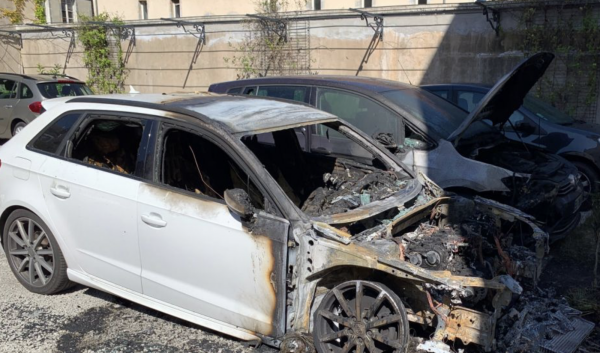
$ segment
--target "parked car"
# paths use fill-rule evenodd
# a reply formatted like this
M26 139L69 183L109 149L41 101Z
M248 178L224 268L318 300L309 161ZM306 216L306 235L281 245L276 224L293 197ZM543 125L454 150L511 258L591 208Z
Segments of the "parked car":
M585 192L577 169L563 158L507 139L495 128L483 123L482 119L492 119L496 122L504 121L519 107L524 96L543 74L554 57L551 53L540 53L524 61L498 82L483 100L479 107L470 114L445 100L421 88L383 79L348 76L310 76L268 77L213 84L209 87L210 92L276 97L304 102L331 113L351 123L393 150L405 164L423 172L441 187L451 190L474 192L516 207L536 217L550 234L552 240L563 238L581 222L580 208L588 196ZM348 147L334 135L328 136L316 130L310 133L313 148L321 149L323 153L349 152Z
M69 76L53 75L25 75L10 73L0 73L0 105L2 106L0 110L0 138L9 138L15 135L19 132L30 122L43 112L43 108L41 102L45 100L59 97L89 95L93 92L82 82L75 78Z
M507 138L517 141L522 141L529 146L540 147L551 153L557 154L573 163L582 175L584 187L588 192L600 192L600 124L589 123L575 119L549 104L530 94L525 97L521 107L512 114L508 120L499 127ZM476 84L434 84L421 86L423 88L453 103L470 112L478 105L481 100L489 91L491 86Z
M67 288L71 281L93 287L243 340L258 340L280 348L314 344L320 353L354 347L358 350L407 352L410 322L435 330L435 339L477 344L489 352L494 348L495 323L522 288L514 279L538 279L549 236L532 222L533 218L515 209L483 198L468 199L444 194L437 185L403 165L395 156L364 133L332 115L307 106L266 99L233 96L141 94L66 98L42 102L48 110L0 149L0 225L3 247L12 272L21 284L34 293L51 294ZM321 153L311 131L342 141L353 153Z

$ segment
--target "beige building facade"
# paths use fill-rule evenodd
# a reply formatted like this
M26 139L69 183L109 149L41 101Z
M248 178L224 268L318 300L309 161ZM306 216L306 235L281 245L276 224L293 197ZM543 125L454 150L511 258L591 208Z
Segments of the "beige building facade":
M95 0L95 13L105 12L113 15L117 15L124 20L137 20L202 16L241 15L257 13L257 1L229 0L208 1L202 0L124 0L120 1L112 0ZM473 0L288 0L285 7L284 11L329 10L338 10L352 8L365 8L404 5L433 4L474 2Z

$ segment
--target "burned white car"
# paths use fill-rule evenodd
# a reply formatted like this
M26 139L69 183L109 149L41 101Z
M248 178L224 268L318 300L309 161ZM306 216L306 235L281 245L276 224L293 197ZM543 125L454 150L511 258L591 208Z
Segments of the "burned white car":
M522 287L536 284L549 236L532 223L532 218L510 207L480 198L468 199L444 194L435 184L402 165L394 155L360 131L332 115L309 107L266 99L211 95L155 95L76 98L44 102L48 110L0 149L0 225L3 247L14 275L28 290L46 295L66 289L72 281L90 286L243 340L257 340L288 351L349 352L407 352L409 344L409 325L415 324L421 334L433 333L433 342L448 340L481 346L487 351L494 350L495 323ZM342 141L363 157L308 152L306 145L313 129Z

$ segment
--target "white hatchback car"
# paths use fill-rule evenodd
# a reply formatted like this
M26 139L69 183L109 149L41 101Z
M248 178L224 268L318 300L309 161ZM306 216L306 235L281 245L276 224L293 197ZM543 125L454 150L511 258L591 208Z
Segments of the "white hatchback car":
M334 351L405 352L408 348L409 321L432 328L435 340L447 339L482 345L488 351L493 348L495 322L520 288L515 279L538 280L548 237L522 212L490 201L443 195L437 185L416 176L384 148L358 130L327 113L309 107L268 99L211 95L154 95L70 98L44 102L47 111L0 149L0 227L3 247L16 278L31 292L53 294L76 282L108 292L155 309L244 340L257 340L285 349L313 346L321 353ZM347 141L360 157L333 155L311 147L310 134L314 129Z

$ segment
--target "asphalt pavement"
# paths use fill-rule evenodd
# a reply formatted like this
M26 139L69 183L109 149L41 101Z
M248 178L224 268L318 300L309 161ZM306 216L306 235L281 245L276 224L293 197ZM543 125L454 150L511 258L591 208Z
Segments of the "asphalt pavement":
M257 350L238 341L206 330L200 327L116 297L100 291L82 286L76 286L63 293L51 296L38 295L27 291L14 277L7 263L5 254L1 250L0 259L0 353L53 353L57 352L78 353L159 352L163 353L196 352L274 352L264 346Z

